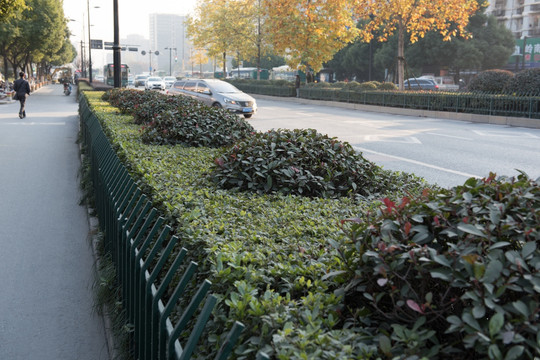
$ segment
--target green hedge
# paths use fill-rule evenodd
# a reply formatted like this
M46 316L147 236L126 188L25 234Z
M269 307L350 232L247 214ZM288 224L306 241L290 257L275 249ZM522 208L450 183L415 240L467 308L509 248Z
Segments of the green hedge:
M425 189L408 176L387 172L387 181L393 182L398 190L373 196L326 199L277 194L259 194L218 189L210 178L215 159L224 153L222 149L145 145L141 139L140 128L131 116L119 114L115 108L100 100L100 94L86 92L86 96L119 154L145 191L170 221L194 260L200 263L201 276L210 278L220 301L197 352L197 359L211 359L223 341L218 336L237 319L247 325L233 357L237 359L253 359L260 349L277 359L311 359L476 358L507 359L530 358L540 355L539 318L540 255L537 244L540 239L540 184L523 175L516 179L470 179L462 186L447 190Z
M373 206L372 201L365 198L324 199L275 194L267 195L221 190L216 187L209 177L215 159L220 153L220 149L149 145L142 143L139 125L135 124L132 116L120 114L116 108L103 101L100 93L85 93L92 107L117 151L143 189L174 226L183 246L187 247L193 260L199 263L201 276L209 277L213 284L213 292L222 295L208 330L198 350L199 358L211 358L223 340L217 337L237 319L247 325L235 353L236 359L254 359L257 351L262 350L273 356L285 359L367 358L378 352L374 336L361 327L343 327L341 315L342 297L335 295L331 282L324 280L325 276L338 268L334 251L329 244L329 240L338 241L344 237L338 225L340 220L365 211ZM392 196L402 196L406 190L416 194L420 189L411 188L406 183L411 177L387 172L388 181L396 183L402 182L401 191L391 193Z
M521 96L520 93L533 93L534 86L537 76L535 71L532 81L525 73L516 77L508 82L507 90L514 89L513 94L495 94L464 92L401 91L396 91L394 84L373 82L365 83L355 83L357 82L331 84L327 83L311 84L300 88L300 97L306 99L342 102L425 110L469 113L486 115L523 117L540 119L540 96ZM277 85L258 85L258 81L250 80L245 80L231 83L247 93L276 96L291 97L297 96L294 87L290 82L286 86ZM515 91L521 87L524 91ZM369 90L376 86L377 90Z

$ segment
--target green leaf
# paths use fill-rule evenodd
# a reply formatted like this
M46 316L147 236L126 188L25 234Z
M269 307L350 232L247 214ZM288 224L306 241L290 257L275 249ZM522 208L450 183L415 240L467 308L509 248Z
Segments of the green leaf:
M502 271L503 269L503 264L498 260L494 260L490 262L489 262L486 268L486 270L482 279L482 282L488 283L492 283L499 279Z
M379 335L379 345L381 350L384 354L389 355L391 354L391 343L390 339L386 336L385 335L381 335L380 337Z
M501 352L496 344L493 344L489 346L488 351L489 358L493 360L502 360L502 354Z
M512 244L510 242L502 241L494 244L488 248L488 251L491 251L498 248L505 247Z
M525 303L520 300L518 300L512 303L513 306L516 310L527 318L530 316L530 312L529 309Z
M453 267L452 266L450 262L448 260L444 255L435 255L433 258L433 260L439 264L449 268Z
M473 307L472 313L475 318L478 319L483 318L485 315L485 307L482 305L481 304L477 304L477 305Z
M519 345L515 345L517 346L514 346L507 352L505 358L504 356L504 360L514 360L519 358L522 354L524 350L524 346Z
M499 332L502 328L504 324L504 317L502 313L498 312L492 316L489 322L489 332L491 337L493 337L499 333Z
M523 259L526 259L527 257L535 252L537 248L535 240L531 242L528 242L523 246L522 251L522 255Z
M447 269L439 269L430 271L431 278L438 278L446 281L450 281L453 279L451 270Z
M486 236L482 231L472 224L460 223L459 225L458 223L457 229L470 234L484 238L486 238Z

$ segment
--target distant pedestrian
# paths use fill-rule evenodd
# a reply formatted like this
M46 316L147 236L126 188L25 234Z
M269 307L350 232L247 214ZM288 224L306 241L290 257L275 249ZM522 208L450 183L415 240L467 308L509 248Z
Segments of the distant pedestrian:
M21 119L26 117L25 108L26 97L30 94L30 86L27 80L24 79L25 73L21 71L19 74L20 78L14 82L13 88L15 92L17 99L20 103L20 107L19 116Z
M300 76L298 75L296 75L295 81L296 97L299 98L300 91L300 87L301 83Z

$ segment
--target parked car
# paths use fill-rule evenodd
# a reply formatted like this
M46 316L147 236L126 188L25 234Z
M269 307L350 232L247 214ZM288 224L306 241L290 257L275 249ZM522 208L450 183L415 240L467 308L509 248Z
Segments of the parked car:
M216 79L189 79L175 82L172 87L167 92L172 95L177 94L186 95L201 101L209 106L224 108L234 113L241 114L246 118L250 118L257 111L257 107L255 99L249 95L241 91L229 83Z
M136 87L141 86L145 86L146 79L149 77L146 75L136 75L134 79L134 86Z
M409 78L411 79L406 79L404 82L404 89L407 90L432 90L434 91L439 89L439 87L435 82L434 80L425 78Z
M166 86L165 87L165 83L161 77L159 77L151 76L146 79L145 86L145 90L155 90L153 89L160 90L165 90Z
M165 76L163 79L165 83L166 87L166 88L170 88L177 80L175 77L171 76Z

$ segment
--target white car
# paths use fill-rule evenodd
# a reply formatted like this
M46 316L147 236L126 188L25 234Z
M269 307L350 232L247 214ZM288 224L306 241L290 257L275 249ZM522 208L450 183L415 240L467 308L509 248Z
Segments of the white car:
M160 90L165 90L166 86L165 87L165 83L161 77L159 77L151 76L146 79L145 84L145 90L155 90L153 89Z
M171 76L165 76L163 79L165 83L166 87L166 88L170 88L177 80L175 77Z

